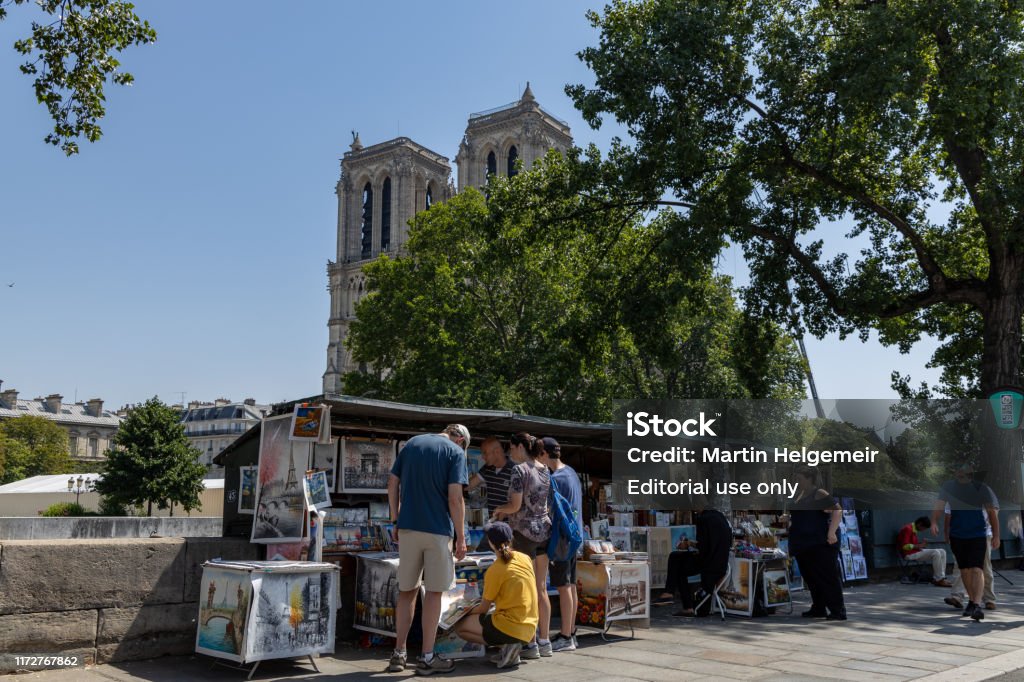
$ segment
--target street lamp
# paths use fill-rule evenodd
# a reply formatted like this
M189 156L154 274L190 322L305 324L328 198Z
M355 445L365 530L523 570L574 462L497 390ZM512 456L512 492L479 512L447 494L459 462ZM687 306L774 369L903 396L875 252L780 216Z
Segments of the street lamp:
M76 496L76 506L79 502L79 497L82 492L87 492L89 488L91 481L88 479L83 478L83 476L79 475L76 480L73 476L68 479L68 492L75 492Z

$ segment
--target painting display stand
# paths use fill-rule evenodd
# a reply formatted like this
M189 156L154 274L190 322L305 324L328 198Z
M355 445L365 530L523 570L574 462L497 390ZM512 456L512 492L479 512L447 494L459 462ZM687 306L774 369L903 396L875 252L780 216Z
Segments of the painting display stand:
M768 615L770 609L789 607L787 613L792 613L793 607L790 588L790 578L786 557L730 557L731 567L729 579L720 592L728 614L750 617Z
M580 560L577 564L577 583L579 591L579 607L577 613L577 624L587 632L599 632L605 641L610 641L609 630L616 623L629 627L631 640L635 635L634 627L639 623L641 627L650 627L650 565L645 562L614 562L596 563Z
M316 671L314 656L334 652L337 604L337 566L318 562L256 561L223 562L214 560L204 563L202 577L195 651L218 659L233 662L239 669L248 669L250 680L261 660L307 658Z

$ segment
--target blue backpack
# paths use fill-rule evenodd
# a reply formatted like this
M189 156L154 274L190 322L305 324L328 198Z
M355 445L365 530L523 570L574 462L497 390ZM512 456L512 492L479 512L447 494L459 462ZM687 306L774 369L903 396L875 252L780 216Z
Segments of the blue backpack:
M561 562L568 561L576 555L583 542L580 519L576 519L575 511L567 498L560 493L552 482L551 489L551 497L549 501L549 509L552 523L551 534L547 549L548 560Z

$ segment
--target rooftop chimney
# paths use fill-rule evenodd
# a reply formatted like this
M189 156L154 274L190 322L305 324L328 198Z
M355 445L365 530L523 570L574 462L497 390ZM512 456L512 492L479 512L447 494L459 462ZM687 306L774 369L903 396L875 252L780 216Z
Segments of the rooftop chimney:
M101 417L103 413L103 399L95 398L87 401L86 413L93 417Z
M18 396L18 391L14 389L8 389L0 393L0 401L6 409L16 409Z
M63 396L56 394L51 394L45 398L45 405L47 410L58 415L60 413Z

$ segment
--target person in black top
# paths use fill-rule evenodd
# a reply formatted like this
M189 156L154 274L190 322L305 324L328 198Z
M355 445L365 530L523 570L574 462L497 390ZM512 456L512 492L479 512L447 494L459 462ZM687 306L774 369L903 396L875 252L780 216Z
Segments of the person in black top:
M841 507L832 495L817 486L815 468L802 467L796 470L797 497L791 508L789 519L789 545L791 554L796 560L812 599L811 609L802 613L803 617L824 617L830 620L847 620L839 566L839 547L837 533L842 514Z
M679 592L683 608L672 615L679 616L691 616L695 615L693 590L688 580L690 576L699 574L701 578L701 586L705 592L710 593L727 572L732 542L732 529L723 513L711 507L700 512L696 519L696 542L683 538L677 551L673 551L669 557L666 592Z

